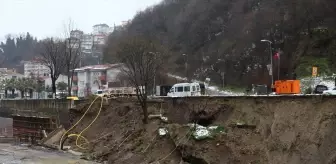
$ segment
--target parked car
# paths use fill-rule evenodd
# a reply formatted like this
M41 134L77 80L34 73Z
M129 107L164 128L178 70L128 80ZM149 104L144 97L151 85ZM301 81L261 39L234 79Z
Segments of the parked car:
M334 88L332 89L323 91L323 95L336 95L336 88Z
M328 87L324 85L317 85L314 90L313 93L314 94L323 94L323 90L324 91L328 90Z

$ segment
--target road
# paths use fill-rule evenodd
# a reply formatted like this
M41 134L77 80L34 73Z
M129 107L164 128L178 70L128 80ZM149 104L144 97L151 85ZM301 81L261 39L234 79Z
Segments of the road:
M66 153L49 150L41 147L32 149L24 146L15 146L8 144L0 144L0 164L95 164L94 162L90 162L82 160L80 160L78 156L76 156Z

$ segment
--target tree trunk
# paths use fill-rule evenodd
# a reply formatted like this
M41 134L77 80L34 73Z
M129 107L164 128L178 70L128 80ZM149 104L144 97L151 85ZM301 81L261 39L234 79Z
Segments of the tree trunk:
M21 94L21 98L24 98L24 90L20 90Z
M8 98L8 91L9 90L5 89L5 98Z
M71 96L72 96L72 92L71 94L72 88L72 84L73 80L74 70L72 70L71 73L69 71L70 76L68 76L68 95Z
M144 118L143 117L143 122L144 124L148 124L148 115L147 102L147 98L145 98L141 101L143 101L142 104L143 116Z
M52 88L53 98L56 98L56 80L53 78L51 78L52 82Z
M69 76L71 76L69 72L68 73L68 79L67 77L68 83L68 89L67 87L68 91L68 96L71 96L71 79L69 78L73 78Z
M33 98L33 89L29 89L30 98Z

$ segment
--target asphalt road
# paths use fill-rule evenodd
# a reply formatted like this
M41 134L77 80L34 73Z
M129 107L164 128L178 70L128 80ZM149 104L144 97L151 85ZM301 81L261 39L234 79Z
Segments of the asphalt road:
M34 149L23 146L19 146L7 144L0 144L0 164L95 164L94 162L84 161L85 160L80 160L78 156L75 156L67 153L59 152L40 147L38 148L34 148Z

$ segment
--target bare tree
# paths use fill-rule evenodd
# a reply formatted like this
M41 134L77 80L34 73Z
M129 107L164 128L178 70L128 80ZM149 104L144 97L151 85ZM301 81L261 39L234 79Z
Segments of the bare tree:
M64 69L65 63L64 58L65 60L64 55L66 48L66 46L63 41L57 40L53 38L48 38L42 41L41 40L41 45L40 50L39 48L41 59L40 57L40 62L49 68L50 72L50 76L52 83L52 91L55 97L56 93L56 81Z
M68 86L68 93L69 97L71 95L72 85L73 81L74 69L78 67L80 63L81 47L81 41L80 39L82 32L78 30L74 30L74 24L72 20L70 19L68 23L64 25L64 32L66 49L64 57L65 67L65 73L67 74ZM79 34L79 35L77 35L75 34Z
M148 117L147 104L148 94L154 83L155 74L157 73L161 66L163 57L165 53L160 45L158 45L151 40L145 38L139 37L126 37L125 40L121 41L116 50L116 55L118 60L124 64L121 70L125 77L127 77L131 85L136 88L136 92L137 98L140 104L143 111L144 116L143 121L146 125L148 122Z

